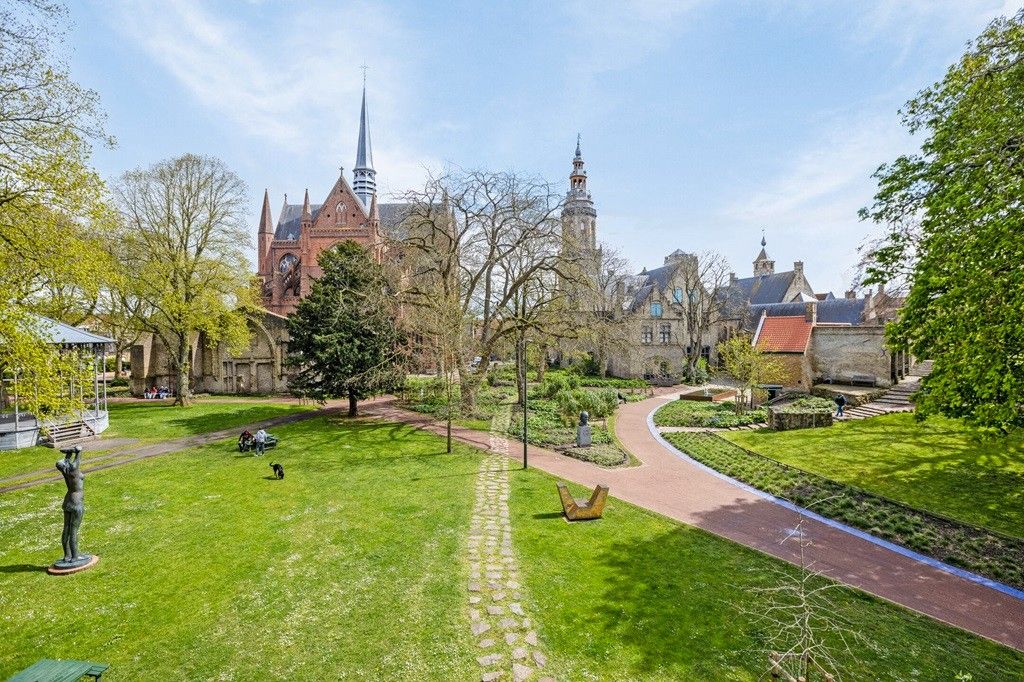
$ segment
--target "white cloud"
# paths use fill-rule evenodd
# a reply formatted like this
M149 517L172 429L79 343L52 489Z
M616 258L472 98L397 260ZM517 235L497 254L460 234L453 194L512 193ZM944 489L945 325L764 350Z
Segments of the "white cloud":
M906 134L892 115L848 114L834 119L810 136L808 143L789 158L782 160L776 173L765 179L762 185L748 190L721 209L720 218L739 233L754 234L765 228L775 249L772 253L782 263L790 260L805 260L809 273L819 275L818 281L837 288L845 287L854 273L858 248L873 228L859 220L857 210L870 203L876 188L871 176L879 165L915 148L915 141Z
M422 164L435 162L411 150L404 116L414 80L407 72L411 47L397 53L390 47L396 44L415 45L398 19L385 9L356 2L314 8L290 6L268 27L254 23L255 9L217 12L200 0L171 0L165 3L123 0L112 6L111 24L179 84L185 93L235 129L281 149L335 165L340 158L347 168L354 159L362 76L359 64L369 62L369 103L376 166L386 170L389 187L403 188L420 184Z

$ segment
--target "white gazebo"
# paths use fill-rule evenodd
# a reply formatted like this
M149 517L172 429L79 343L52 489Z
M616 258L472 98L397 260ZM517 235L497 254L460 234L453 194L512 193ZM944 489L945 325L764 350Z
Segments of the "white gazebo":
M92 382L70 380L67 389L72 397L77 397L82 407L72 413L40 419L35 415L20 408L19 396L30 395L35 387L30 382L21 381L16 368L4 373L0 393L4 399L0 403L0 451L34 446L41 443L56 446L97 436L109 426L106 385L103 379L107 351L114 340L44 317L37 317L37 328L43 337L66 352L77 352L83 360L92 364Z

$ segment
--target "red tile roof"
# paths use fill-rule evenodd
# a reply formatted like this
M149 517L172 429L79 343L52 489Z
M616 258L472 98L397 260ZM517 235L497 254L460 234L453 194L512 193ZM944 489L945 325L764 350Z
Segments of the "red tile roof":
M763 352L776 353L804 353L808 347L813 325L802 316L778 316L764 318L757 337L756 347Z

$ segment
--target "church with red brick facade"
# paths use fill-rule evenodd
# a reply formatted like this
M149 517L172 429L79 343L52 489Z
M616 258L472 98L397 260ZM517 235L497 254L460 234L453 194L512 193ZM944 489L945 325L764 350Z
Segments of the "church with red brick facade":
M294 311L300 299L309 293L312 281L321 274L317 261L319 254L341 241L351 240L367 248L379 262L384 256L385 230L397 224L403 204L378 204L366 99L366 90L364 84L356 156L352 185L346 179L343 169L326 198L321 203L311 204L307 189L302 203L289 203L286 194L276 222L273 222L269 190L265 192L257 234L257 269L262 282L262 305L272 313L287 315Z

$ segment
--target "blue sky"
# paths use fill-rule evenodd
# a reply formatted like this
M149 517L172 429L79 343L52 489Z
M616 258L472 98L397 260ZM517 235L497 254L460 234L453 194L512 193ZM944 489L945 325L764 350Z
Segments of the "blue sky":
M855 211L871 201L873 169L918 144L900 128L897 110L917 90L938 79L988 21L1021 5L997 0L766 1L522 2L309 2L157 0L70 3L69 59L74 77L100 93L117 148L96 150L95 163L106 178L186 151L219 156L248 183L254 232L265 187L276 213L286 191L294 202L308 186L314 203L322 200L343 165L349 174L354 161L363 62L367 63L370 116L379 186L386 194L421 184L425 169L451 164L528 172L565 185L577 132L581 132L591 191L599 213L597 236L640 268L657 266L674 249L723 252L739 275L748 275L764 228L770 253L781 270L802 259L814 289L842 292L854 273L858 247L872 228L858 221Z

